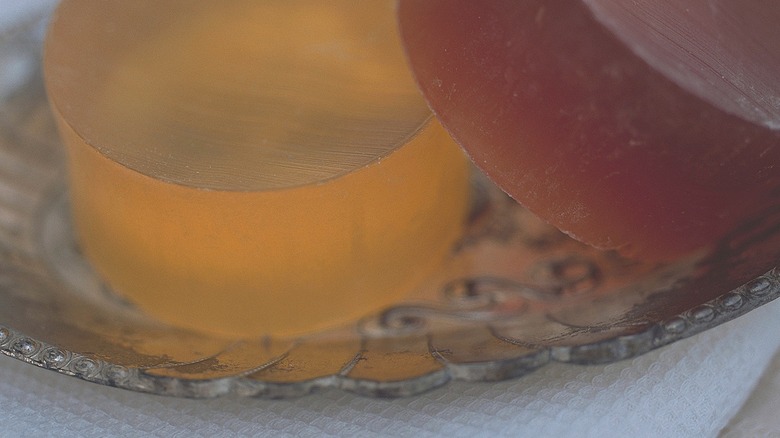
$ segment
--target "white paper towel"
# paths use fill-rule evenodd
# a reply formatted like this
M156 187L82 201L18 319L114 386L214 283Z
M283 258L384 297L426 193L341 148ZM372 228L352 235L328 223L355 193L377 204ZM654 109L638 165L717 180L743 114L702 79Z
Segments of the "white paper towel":
M780 417L777 412L780 405L780 353L776 353L769 367L760 380L755 390L742 408L722 433L722 438L744 438L775 437L780 436Z
M506 382L473 384L457 382L416 397L393 400L368 399L334 390L290 401L270 401L233 397L211 400L187 400L140 394L92 384L44 370L4 357L0 359L0 433L6 436L51 436L55 435L104 436L108 434L176 437L251 436L413 436L418 437L529 436L551 437L568 436L597 437L699 437L716 436L743 404L780 344L780 300L722 326L635 359L604 366L581 366L552 364L528 376Z

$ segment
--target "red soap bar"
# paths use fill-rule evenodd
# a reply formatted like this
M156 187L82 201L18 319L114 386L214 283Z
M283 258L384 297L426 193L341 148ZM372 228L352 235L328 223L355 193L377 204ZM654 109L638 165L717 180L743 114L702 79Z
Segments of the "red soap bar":
M780 1L744 2L721 0L634 0L588 0L566 1L528 0L401 0L398 11L400 26L410 63L421 89L441 121L482 170L515 199L563 231L591 245L646 259L669 259L714 243L719 237L770 204L779 204L780 172Z

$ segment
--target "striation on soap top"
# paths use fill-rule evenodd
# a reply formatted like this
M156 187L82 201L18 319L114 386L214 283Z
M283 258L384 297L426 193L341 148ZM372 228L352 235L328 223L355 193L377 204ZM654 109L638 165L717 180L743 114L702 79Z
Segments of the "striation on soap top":
M426 123L430 115L403 60L403 52L397 41L384 36L396 33L395 23L382 17L393 15L393 5L386 2L379 7L361 2L350 2L348 15L329 2L264 1L262 7L252 7L252 1L227 1L215 7L210 2L171 0L160 6L154 2L109 2L122 9L122 17L111 16L112 7L99 0L65 2L57 16L78 16L78 10L91 12L87 29L75 24L69 30L54 21L54 29L62 35L47 42L48 87L55 106L84 139L114 161L152 177L187 186L219 190L265 190L304 185L336 177L377 160L409 140L409 135Z

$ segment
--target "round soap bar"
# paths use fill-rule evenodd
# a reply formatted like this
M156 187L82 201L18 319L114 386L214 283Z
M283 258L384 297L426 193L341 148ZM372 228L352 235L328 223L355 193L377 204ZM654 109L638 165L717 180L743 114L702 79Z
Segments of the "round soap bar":
M780 168L780 2L637 0L584 0L561 2L538 0L401 0L398 11L402 38L419 85L437 116L480 168L514 198L568 234L597 247L618 250L627 255L649 259L670 259L705 247L767 205L779 203Z
M342 323L395 302L441 262L462 230L468 198L468 160L430 113L406 65L396 29L393 1L193 1L65 0L54 17L45 48L46 84L68 152L70 190L75 229L83 252L113 289L159 319L189 328L242 336L296 334Z

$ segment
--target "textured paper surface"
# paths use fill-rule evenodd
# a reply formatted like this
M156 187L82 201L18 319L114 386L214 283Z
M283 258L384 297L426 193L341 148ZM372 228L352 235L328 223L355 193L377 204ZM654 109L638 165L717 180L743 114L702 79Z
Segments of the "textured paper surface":
M759 381L754 391L738 413L723 431L722 438L780 437L780 417L777 410L780 405L780 353L777 353L770 364L763 376Z

